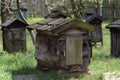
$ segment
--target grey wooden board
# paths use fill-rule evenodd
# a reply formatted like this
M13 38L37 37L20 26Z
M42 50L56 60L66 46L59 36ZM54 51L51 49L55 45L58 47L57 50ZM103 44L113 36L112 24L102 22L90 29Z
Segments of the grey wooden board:
M80 37L67 37L66 40L66 65L78 65L82 64L82 38Z
M120 40L120 32L118 32L117 34L117 38L116 42L117 40L116 45L116 56L120 56L120 42L119 44Z
M22 52L20 51L25 52L26 50L26 37L25 30L13 29L14 30L11 29L9 30L5 30L3 31L4 35L3 37L4 41L4 49L9 52Z
M26 26L33 29L44 30L51 30L59 27L73 20L69 19L71 18L63 19L65 18L53 19L50 18L46 19L40 22L33 24L29 26Z
M48 25L44 25L36 29L43 30L44 30L44 28L50 27Z
M47 25L49 22L54 21L57 19L47 18L49 19L46 19L40 22L33 24L29 26L26 26L30 28L36 29L43 26L43 25Z
M64 19L63 18L59 18L61 19L58 19L47 24L53 25L57 25L62 23L63 21L64 23Z
M38 80L38 77L35 75L14 75L12 78L12 80Z
M99 32L92 32L92 37L93 41L100 42L101 42L102 38L102 34Z

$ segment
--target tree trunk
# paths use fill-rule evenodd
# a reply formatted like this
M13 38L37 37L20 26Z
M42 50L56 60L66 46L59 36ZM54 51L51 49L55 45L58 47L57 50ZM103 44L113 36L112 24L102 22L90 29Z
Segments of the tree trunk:
M7 20L6 13L5 4L5 0L1 0L1 23L3 23Z
M5 0L1 0L1 23L3 23L7 20L5 7ZM3 50L4 48L4 43L5 45L3 36L4 34L4 32L3 30L2 34L3 46Z
M84 13L85 9L85 5L84 7L85 1L83 0L71 0L71 4L73 13L75 17L75 18L80 19L80 17L82 17Z

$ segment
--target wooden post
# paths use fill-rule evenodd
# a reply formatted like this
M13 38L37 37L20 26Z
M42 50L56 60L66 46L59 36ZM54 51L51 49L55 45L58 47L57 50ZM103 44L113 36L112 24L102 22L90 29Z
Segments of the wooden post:
M103 8L102 0L100 2L100 16L102 16L102 6Z

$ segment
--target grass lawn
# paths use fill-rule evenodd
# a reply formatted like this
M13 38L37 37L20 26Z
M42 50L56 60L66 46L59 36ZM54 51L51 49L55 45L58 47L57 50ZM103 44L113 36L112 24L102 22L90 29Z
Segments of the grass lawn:
M34 56L34 45L33 45L29 34L27 31L27 45L28 51L25 53L10 54L6 52L2 51L2 40L0 37L0 80L12 80L12 76L16 74L37 74L39 76L40 80L43 80L41 79L44 75L44 74L40 73L41 72L36 71L36 64L37 64L35 59ZM105 27L104 26L110 22L111 21L105 21L104 23L103 21L103 31L104 43L103 47L95 48L93 50L93 56L91 60L91 65L90 63L89 69L91 74L90 75L80 76L79 79L71 78L67 80L69 80L102 80L103 78L103 73L108 72L120 72L120 59L112 58L110 56L110 37L109 30L105 29ZM54 73L49 73L51 74L45 74L46 75L45 76L46 80L66 80L66 79L63 78L63 77L55 75ZM33 23L37 21L42 20L41 18L35 18L37 19L30 18L28 19L30 23Z
M44 18L40 17L34 17L36 18L29 17L28 19L29 23L32 23L30 24L41 21L42 20L44 20Z

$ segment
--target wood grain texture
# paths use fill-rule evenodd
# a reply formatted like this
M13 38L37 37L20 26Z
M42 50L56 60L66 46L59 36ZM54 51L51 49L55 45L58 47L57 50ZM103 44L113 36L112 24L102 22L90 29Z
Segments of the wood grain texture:
M66 65L74 65L78 64L78 65L82 64L82 38L80 37L67 37L66 40Z

